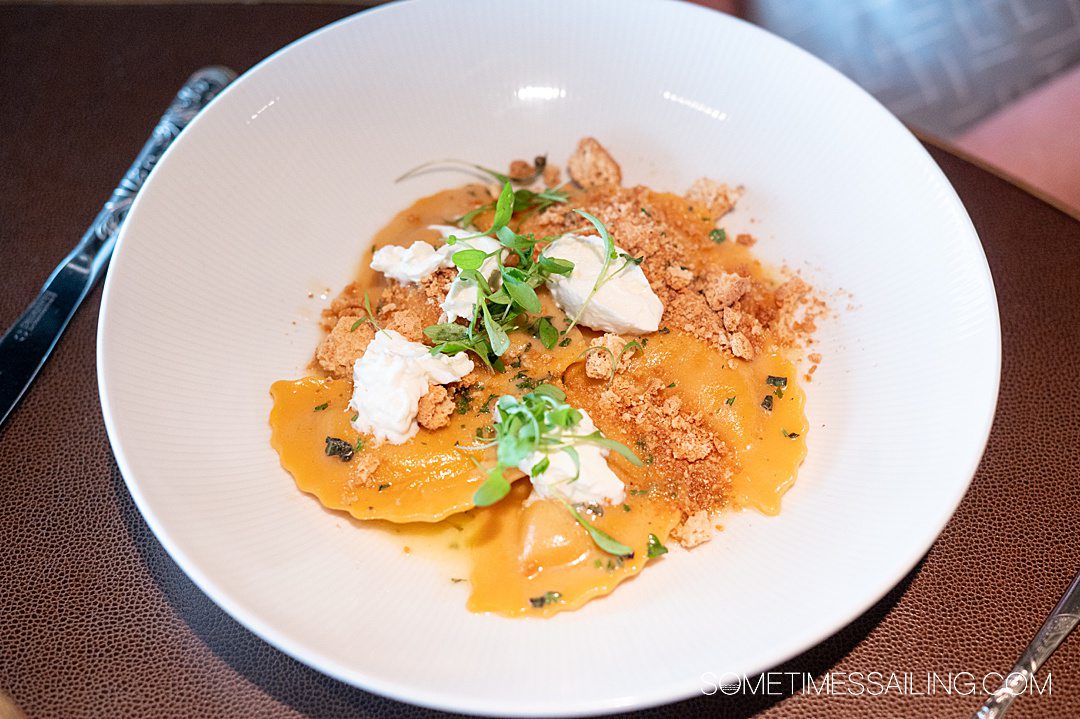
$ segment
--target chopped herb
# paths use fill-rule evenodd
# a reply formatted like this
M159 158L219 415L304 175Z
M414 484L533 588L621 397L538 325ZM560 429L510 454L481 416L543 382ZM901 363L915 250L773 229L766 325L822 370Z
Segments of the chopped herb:
M769 375L766 380L766 384L771 386L778 387L786 387L788 381L786 377L782 377Z
M670 331L669 327L664 326L666 327L662 327L658 330L658 334L667 335Z
M647 489L632 489L629 493L635 496L641 496L648 495L651 491Z
M537 608L541 608L547 605L556 603L561 600L561 593L553 591L549 591L538 597L530 598L529 601L532 607Z
M717 228L710 231L709 237L714 243L718 244L723 243L726 239L726 231L722 228Z
M785 429L782 429L782 436L793 439L799 437L800 435L799 433L795 433L789 432Z
M359 413L357 412L358 413L354 413L350 419L350 423L351 422L355 423L359 417Z
M368 321L369 321L369 317L365 316L357 320L352 324L350 328L350 332L354 332L363 324Z
M498 399L497 395L493 394L489 394L485 402L478 411L478 414L487 414L491 412L493 403Z
M594 562L594 567L597 568L603 568L604 565L602 560L597 558Z
M571 339L570 337L566 337L560 341L559 344L560 347L566 347L570 345L571 343Z
M648 466L653 464L654 462L654 456L652 453L648 453L644 461L644 464Z
M378 487L377 491L381 492L382 491L390 487L391 485L387 483L388 484L379 484Z
M774 390L774 394L778 399L782 399L784 395L784 392L782 388L778 387Z
M465 415L470 411L473 400L473 395L474 387L471 386L467 387L463 387L459 389L455 398L455 402L456 410L459 415Z
M643 207L640 208L641 213L649 217L651 217L651 215L647 209Z
M631 512L631 508L628 504L624 503L623 502L622 507L622 508L624 512Z
M729 397L725 400L725 404L728 406L732 406L736 400L736 396L734 395L730 397Z
M529 376L523 372L519 372L514 379L516 380L515 385L518 390L530 390L534 389L539 385L539 381Z
M355 452L359 452L363 450L365 445L364 439L362 437L357 439L354 449Z
M768 411L772 411L773 407L773 397L770 395L766 395L763 399L761 403L761 407Z
M327 409L329 405L329 402L325 402L321 404L314 407L314 411L321 411Z
M354 452L352 444L339 438L327 436L325 439L326 446L325 451L326 456L338 456L343 462L347 462L352 459Z
M462 578L451 578L450 581L455 584L467 581L466 579Z
M676 382L672 381L667 387L669 389L676 387Z
M655 534L650 533L648 536L647 551L648 558L654 558L662 555L668 553L668 548L662 544Z

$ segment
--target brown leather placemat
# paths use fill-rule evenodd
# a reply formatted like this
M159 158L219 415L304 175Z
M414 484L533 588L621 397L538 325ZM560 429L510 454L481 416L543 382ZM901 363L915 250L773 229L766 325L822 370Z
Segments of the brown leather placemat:
M167 556L138 514L116 469L102 425L95 381L94 342L99 292L92 294L30 393L0 434L0 686L32 717L421 717L435 714L367 694L318 674L276 651L235 623L200 592ZM821 677L824 672L908 672L924 685L927 671L984 673L1008 670L1080 565L1080 224L1013 186L941 150L931 150L963 198L985 245L999 294L1004 342L1003 385L991 442L970 491L938 542L914 572L872 609L835 636L778 669ZM65 7L0 7L0 327L11 322L84 229L141 145L171 95L194 68L212 63L244 69L295 37L351 12L343 6ZM944 695L824 696L803 693L797 683L793 695L698 698L645 713L655 717L967 717L982 698ZM1049 663L1053 694L1021 698L1011 717L1080 718L1080 636L1074 636ZM965 388L959 386L934 412L964 400Z

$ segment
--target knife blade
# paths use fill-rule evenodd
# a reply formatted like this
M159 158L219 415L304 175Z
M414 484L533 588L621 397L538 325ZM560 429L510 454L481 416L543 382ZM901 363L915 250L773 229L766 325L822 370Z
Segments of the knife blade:
M232 70L222 67L207 67L195 72L185 83L155 127L150 138L77 245L47 278L40 293L0 339L0 427L4 424L43 366L81 303L100 279L110 259L118 233L135 197L153 168L169 146L196 115L237 76Z

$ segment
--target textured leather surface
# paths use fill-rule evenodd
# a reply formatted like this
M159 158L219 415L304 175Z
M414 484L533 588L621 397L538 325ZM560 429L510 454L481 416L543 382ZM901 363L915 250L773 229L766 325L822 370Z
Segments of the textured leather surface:
M244 630L202 594L169 558L136 511L113 461L101 419L95 381L94 338L99 292L94 292L26 399L0 434L0 687L31 717L425 717L434 713L373 696L331 680L293 661ZM962 196L986 247L1000 301L1004 342L1003 387L989 446L971 489L943 535L913 573L856 622L777 671L911 672L923 683L927 671L983 673L1008 670L1080 565L1080 223L945 151L931 150ZM89 222L179 85L196 66L221 63L244 69L284 43L354 10L344 7L7 7L0 11L0 326L9 325ZM791 696L694 699L644 713L652 717L967 717L980 697L935 696L828 697L800 694ZM1020 698L1011 717L1080 718L1080 636L1074 636L1046 666L1053 676L1052 695ZM963 386L936 410L964 401Z

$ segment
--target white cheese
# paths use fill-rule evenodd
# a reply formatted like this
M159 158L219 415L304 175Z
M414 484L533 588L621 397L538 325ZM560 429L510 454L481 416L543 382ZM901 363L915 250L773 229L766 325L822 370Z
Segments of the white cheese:
M572 503L598 503L617 504L625 500L625 488L623 483L608 465L606 458L609 453L608 449L593 444L583 443L574 446L579 458L580 468L576 466L571 456L559 448L549 453L533 452L518 464L518 468L530 477L535 495L541 498L562 498ZM597 430L587 412L580 410L582 416L581 421L565 433L575 435L587 435ZM531 472L545 456L549 462L549 466L535 477Z
M426 345L408 340L396 331L382 330L377 332L364 353L355 363L353 373L354 387L350 406L358 417L351 423L357 431L372 435L378 440L398 444L404 443L418 432L417 414L419 401L428 392L429 384L445 384L459 380L473 370L474 364L463 352L453 355L432 355Z
M474 282L462 278L459 272L452 282L445 299L441 304L444 314L443 322L453 322L459 319L472 320L478 295L478 289ZM489 253L497 252L501 247L498 241L487 236L459 243L455 243L454 247L466 246ZM499 286L495 277L498 272L498 260L496 254L486 259L478 271L493 285L492 290Z
M453 266L451 255L457 248L452 245L446 245L436 248L424 241L417 241L407 248L393 245L384 246L375 252L371 261L371 267L387 276L404 284L412 284L417 283L441 268Z
M452 255L460 250L473 248L485 249L475 243L476 239L452 244L447 243L436 247L426 241L417 241L408 247L389 245L378 249L372 256L371 267L388 277L404 284L415 284L429 276L439 269L453 267ZM452 226L434 225L427 228L439 232L444 241L452 237L468 237L474 233Z
M581 314L578 323L596 330L625 334L640 334L656 331L659 327L664 308L660 300L652 290L641 267L632 263L619 270L626 261L620 257L611 261L610 273L615 273L593 296ZM553 242L543 253L548 256L572 261L575 267L569 276L553 275L546 281L557 305L571 318L575 317L586 302L602 270L605 249L603 239L596 235L585 236L566 234ZM622 249L616 247L616 251L622 253Z

